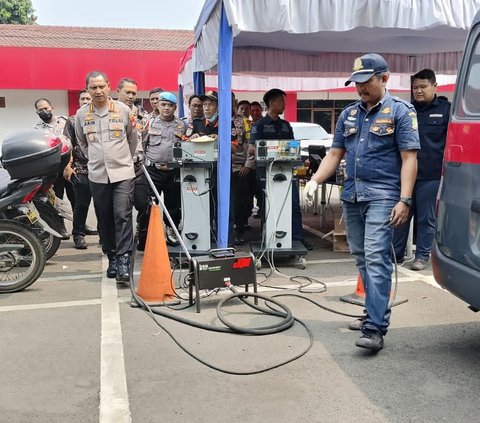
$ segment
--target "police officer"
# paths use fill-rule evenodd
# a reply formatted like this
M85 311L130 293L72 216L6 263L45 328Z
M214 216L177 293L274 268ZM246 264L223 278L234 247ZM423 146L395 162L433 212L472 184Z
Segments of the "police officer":
M190 110L189 116L188 116L181 119L186 122L187 126L187 131L186 136L190 138L193 134L194 126L194 121L198 120L202 120L204 117L203 106L203 102L199 95L194 94L189 97L188 102L189 112Z
M163 88L158 87L154 87L149 93L149 100L152 110L152 111L148 116L148 120L149 124L153 120L159 115L158 104L160 93L164 91Z
M201 136L207 135L214 139L218 139L218 126L219 122L218 105L218 93L215 91L209 91L200 97L203 103L204 118L194 120L194 125L192 139ZM212 228L216 228L217 212L216 190L213 189L216 183L217 175L217 170L215 167L212 172L212 179L210 195L211 224ZM230 195L229 226L229 234L228 245L233 247L235 235L233 230L234 222L234 204L235 198L233 194L233 189L231 184ZM238 150L239 143L237 133L237 129L232 118L231 129L231 151L234 155ZM235 98L232 92L232 109L235 104ZM230 180L232 185L233 178Z
M143 172L142 164L144 156L143 139L146 136L148 128L148 115L141 107L135 105L138 93L138 86L136 81L130 78L122 78L119 82L117 88L118 96L118 100L129 107L135 119L135 128L138 138L137 146L133 160L135 169L134 194L134 205L137 211L137 240L138 238L137 250L144 251L147 234L147 225L148 215L147 215L149 200L149 190L148 183Z
M61 137L63 136L65 126L67 119L65 116L56 116L52 113L54 109L49 99L45 98L40 98L35 101L35 106L36 112L39 117L41 121L35 124L34 129L44 130L56 136Z
M88 178L87 159L79 145L75 133L75 115L70 116L65 126L65 134L70 140L72 147L72 153L70 162L65 168L63 172L64 178L72 184L75 195L75 205L73 211L73 228L72 232L74 244L76 249L87 249L87 245L85 241L85 235L98 235L97 231L87 226L86 221L90 204L92 198ZM91 103L91 97L89 93L84 90L79 93L79 106L81 107Z
M393 237L393 228L405 223L410 212L411 198L417 170L417 151L420 147L415 110L410 103L389 95L386 86L389 77L388 66L381 55L370 53L355 59L352 75L345 85L355 81L360 100L345 108L338 118L332 147L305 188L306 201L311 202L319 183L324 183L336 170L346 153L346 178L341 196L347 231L347 238L351 253L355 257L358 270L365 285L366 298L365 302L366 314L359 327L363 333L355 344L359 347L377 351L383 348L383 338L387 332L390 318L390 299L392 266L390 248Z
M294 139L293 130L289 122L279 117L284 113L286 93L280 89L274 88L265 93L263 100L268 107L268 111L266 115L252 126L250 141L250 154L255 155L255 144L257 140L265 139L266 140L290 140ZM301 210L300 206L298 185L294 180L292 183L292 240L301 242L307 249L312 250L311 244L304 239ZM263 169L258 172L259 179L265 179L265 170ZM263 182L263 188L266 183Z
M250 105L250 112L252 123L252 124L257 122L258 121L263 118L263 112L262 107L260 103L256 101L253 101Z
M254 195L257 201L257 210L255 214L253 214L253 218L261 218L262 214L264 213L263 208L264 207L263 202L263 191L262 184L260 180L260 176L256 175L255 180L255 185L252 189L254 190ZM252 125L258 121L263 118L263 110L261 105L258 101L254 101L250 103L250 112ZM256 173L260 171L257 170ZM253 209L253 203L252 206Z
M67 118L64 116L56 116L52 113L54 109L49 99L45 98L40 98L35 101L36 112L41 121L35 124L34 129L41 130L49 133L60 138L64 144L65 143L70 147L68 138L64 135ZM63 199L65 190L73 211L75 205L75 197L72 185L71 183L64 180L62 172L59 172L53 186L54 193L58 198ZM68 239L69 235L65 227L64 221L62 217L60 231L63 239Z
M410 217L405 224L395 229L394 238L394 245L397 261L403 261L405 252L411 218L415 217L415 234L416 243L415 258L410 269L417 271L424 270L428 261L435 234L435 209L436 197L440 184L442 165L450 112L450 104L447 99L436 97L436 75L431 69L424 69L413 76L412 88L414 100L413 104L417 113L421 149L418 153L418 171L415 186L413 191Z
M177 228L181 219L181 206L179 174L179 169L172 167L171 163L173 160L173 145L175 141L179 141L184 140L187 128L186 123L175 116L177 100L175 95L169 92L165 92L160 93L158 105L159 114L150 124L146 141L145 162L149 174L159 193L164 195L164 204ZM166 226L166 234L167 242L171 245L177 245L179 242L165 215L164 219Z
M255 157L249 152L249 143L251 127L248 119L249 113L249 102L245 100L241 102L237 105L235 100L235 96L232 92L232 111L233 115L232 119L236 134L237 142L237 150L232 153L232 180L231 184L234 198L234 212L235 234L234 244L241 245L245 244L244 230L250 228L248 221L253 205L253 193L255 185ZM240 107L240 103L244 106L248 105L248 110ZM240 109L243 113L239 113Z
M108 255L109 263L107 277L112 278L116 277L117 281L128 282L130 277L130 261L133 245L132 216L134 169L133 158L135 154L138 139L134 128L135 118L127 106L109 98L110 84L106 75L99 71L91 71L86 78L86 88L92 99L92 103L81 108L76 114L75 129L77 140L88 160L88 176L98 218L103 252Z

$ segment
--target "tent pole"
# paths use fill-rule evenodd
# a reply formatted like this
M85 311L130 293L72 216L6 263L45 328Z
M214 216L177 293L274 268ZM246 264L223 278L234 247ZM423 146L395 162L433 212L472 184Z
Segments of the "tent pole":
M232 112L231 89L232 58L233 50L233 38L232 31L227 18L224 5L222 0L222 5L219 38L218 59L219 112L219 148L218 157L217 180L218 217L217 224L217 244L218 248L223 248L228 247L230 200L231 157L231 124Z

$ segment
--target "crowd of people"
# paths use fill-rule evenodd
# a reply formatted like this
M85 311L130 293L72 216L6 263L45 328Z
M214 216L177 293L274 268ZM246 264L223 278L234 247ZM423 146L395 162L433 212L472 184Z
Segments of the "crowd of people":
M175 141L185 142L203 136L218 138L218 92L209 91L203 95L192 95L188 100L188 117L179 119L176 112L178 99L174 94L157 87L148 92L152 111L148 113L137 103L138 85L133 78L121 78L116 87L117 101L110 97L111 86L107 75L99 71L92 71L86 77L85 88L79 95L79 108L76 114L68 118L54 115L52 102L44 98L37 100L35 107L40 121L35 127L61 137L71 148L71 160L54 184L56 195L62 199L65 191L73 209L73 228L72 233L75 249L88 249L84 236L98 233L86 224L89 206L93 199L102 249L109 261L107 276L122 281L128 281L135 234L139 251L144 251L148 228L149 207L153 194L143 171L143 163L159 194L163 194L165 205L176 227L180 226L182 214L179 169L173 162L173 145ZM260 102L238 101L232 92L231 141L231 186L229 230L229 246L245 244L245 230L250 229L249 220L254 209L254 197L257 198L258 212L252 217L261 217L264 213L263 187L265 182L256 168L254 144L260 133L256 128L261 128L266 139L293 139L293 133L289 123L280 118L285 108L285 92L274 88L266 93L263 99L268 109L265 118ZM294 211L292 221L294 238L310 246L303 238L298 189L293 194ZM166 241L172 246L179 242L169 221L165 219ZM211 224L215 234L217 200L212 201ZM210 184L212 193L216 193L216 171L213 170ZM132 207L137 210L136 231L132 225ZM270 125L280 131L268 133Z
M437 97L435 73L427 68L413 76L413 105L388 93L389 68L382 56L371 52L356 59L347 85L354 81L360 99L344 109L338 119L331 149L305 187L306 201L312 201L318 186L335 173L342 159L346 159L346 175L341 196L349 246L365 286L366 295L365 316L349 326L362 331L357 346L377 351L383 347L383 338L389 327L392 261L403 262L410 219L415 218L416 256L411 268L423 271L429 258L435 231L434 204L440 181L442 161L451 104L445 98ZM65 189L74 211L73 238L76 248L86 249L85 235L96 232L85 224L89 205L93 198L102 248L109 261L107 277L128 282L131 273L130 262L134 246L132 207L137 209L136 233L139 251L144 249L148 227L149 202L152 194L143 171L143 162L177 228L182 217L179 172L178 167L172 165L174 141L186 142L201 136L218 137L218 94L214 91L188 98L188 117L180 119L176 115L178 99L173 93L155 87L148 93L152 112L147 114L137 103L138 85L134 79L124 78L117 85L118 101L110 98L110 81L104 73L92 70L86 77L85 90L80 93L78 113L68 119L54 115L51 102L44 98L37 100L35 106L41 122L35 127L65 138L71 145L72 159L55 183L56 195L62 198ZM265 93L262 99L267 110L264 117L260 102L237 101L232 92L231 129L231 172L229 242L231 246L244 244L255 196L259 211L254 217L264 217L264 176L255 164L255 141L262 139L294 139L290 123L280 117L284 113L286 92L275 88ZM312 248L304 239L298 185L292 183L292 238ZM169 222L165 220L167 242L173 245L178 242ZM211 224L215 228L216 210L213 206ZM215 183L216 175L214 170L211 184Z

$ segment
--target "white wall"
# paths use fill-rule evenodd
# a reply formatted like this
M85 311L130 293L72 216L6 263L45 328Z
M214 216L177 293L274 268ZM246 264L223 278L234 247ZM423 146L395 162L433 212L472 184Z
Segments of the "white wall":
M0 90L0 97L5 97L6 108L0 108L0 142L3 142L5 135L12 131L20 129L31 129L39 119L35 111L34 103L36 99L43 97L50 100L54 108L54 115L68 115L68 100L67 91L53 90Z

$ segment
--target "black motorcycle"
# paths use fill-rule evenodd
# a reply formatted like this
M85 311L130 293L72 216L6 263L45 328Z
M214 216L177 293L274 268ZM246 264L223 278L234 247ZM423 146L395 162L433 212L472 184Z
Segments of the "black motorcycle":
M17 220L12 220L7 217L13 210L17 210L24 214L26 220L32 224L38 223L38 212L31 201L41 185L41 180L36 179L24 181L14 180L0 186L0 293L8 293L23 290L35 282L43 272L46 260L44 248L40 240L31 227Z
M61 140L38 131L22 131L5 138L2 147L2 156L1 160L4 170L0 172L0 293L16 292L25 289L37 280L43 272L46 259L45 250L38 234L48 232L60 238L60 234L50 227L40 214L33 201L36 195L42 186L42 177L54 174L57 170L60 162L61 152Z

